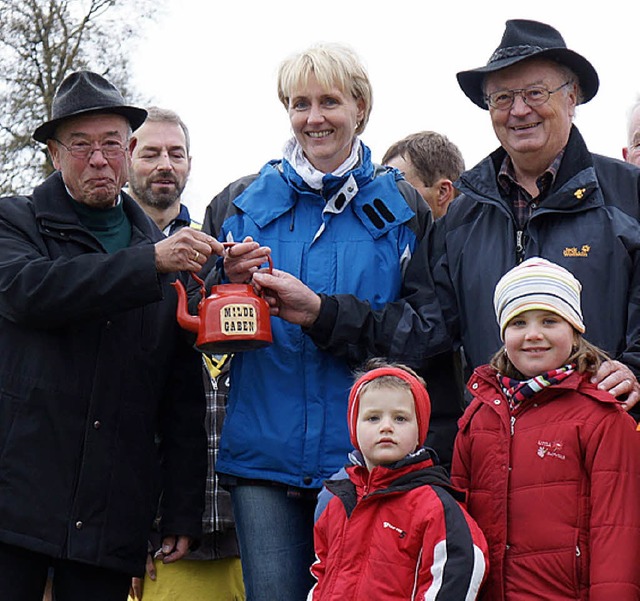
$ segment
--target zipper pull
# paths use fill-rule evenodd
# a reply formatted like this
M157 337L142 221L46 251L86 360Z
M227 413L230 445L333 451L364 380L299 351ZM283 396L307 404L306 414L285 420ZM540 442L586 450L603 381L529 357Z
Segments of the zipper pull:
M511 434L513 437L514 433L514 429L516 418L514 415L511 415L510 420L510 424Z
M523 240L524 232L521 230L516 230L516 254L517 264L521 263L524 258L524 247Z

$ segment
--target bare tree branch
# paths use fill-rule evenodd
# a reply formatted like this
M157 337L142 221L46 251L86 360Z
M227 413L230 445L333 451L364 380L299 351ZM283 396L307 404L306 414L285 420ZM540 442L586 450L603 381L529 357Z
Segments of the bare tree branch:
M142 23L151 20L158 7L158 2L153 0L138 0L134 3L123 0L0 0L0 143L0 195L27 193L40 181L52 172L53 168L43 147L31 138L32 131L41 123L51 117L54 94L63 79L73 71L87 69L106 75L123 93L129 102L136 103L140 97L131 93L128 75L130 51L138 36Z

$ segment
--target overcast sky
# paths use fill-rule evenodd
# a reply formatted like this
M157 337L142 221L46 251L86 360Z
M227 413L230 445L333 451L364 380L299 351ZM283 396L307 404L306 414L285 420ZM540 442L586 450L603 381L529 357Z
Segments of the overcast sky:
M167 8L144 33L133 58L135 85L157 105L176 110L189 127L192 139L193 172L183 198L196 219L201 219L208 202L230 182L259 168L270 159L279 158L285 141L291 136L287 115L276 95L276 74L279 63L289 55L320 41L347 43L358 53L370 74L374 97L372 116L362 139L372 150L374 161L379 161L390 144L412 132L429 129L445 134L462 149L468 169L498 146L487 113L470 102L457 85L456 72L483 66L499 43L507 18L539 19L559 29L569 48L585 56L599 72L601 88L594 100L579 108L575 121L592 151L620 158L626 139L626 113L640 91L639 25L634 0L610 0L596 4L588 11L582 1L542 0L531 3L464 0L327 0L306 2L299 0L236 0L206 3L201 0L166 0Z

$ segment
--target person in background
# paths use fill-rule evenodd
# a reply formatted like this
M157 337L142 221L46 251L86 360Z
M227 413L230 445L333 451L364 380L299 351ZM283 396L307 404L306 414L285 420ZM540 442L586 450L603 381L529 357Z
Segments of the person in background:
M625 161L634 165L640 166L640 97L630 109L627 124L627 146L622 148L622 154Z
M444 135L431 131L421 131L407 136L391 145L382 157L382 164L398 169L409 183L418 191L430 207L434 220L444 216L450 203L460 194L454 184L466 167L460 149ZM451 459L453 443L457 429L457 421L461 415L464 404L463 395L465 366L463 353L458 348L454 353L449 352L430 357L421 371L428 383L434 410L432 421L433 426L429 444L437 449L441 464L449 469ZM437 375L440 370L447 374L459 374L445 383ZM316 511L321 510L320 504Z
M166 236L172 234L187 226L194 226L200 230L200 224L191 221L188 208L180 200L187 183L191 168L190 139L187 127L177 114L173 111L153 106L148 108L148 115L144 123L132 136L130 144L131 168L129 175L129 191L132 196Z
M458 147L445 136L434 131L423 131L411 134L391 145L382 158L382 164L397 168L405 178L421 195L430 206L434 219L438 218L445 214L448 206L459 193L453 185L465 169L464 159Z
M180 270L197 271L212 253L222 253L222 245L206 233L186 231L165 240L151 220L122 189L128 175L129 159L127 150L130 134L146 119L146 110L127 105L119 91L101 75L83 70L66 77L54 96L52 116L35 130L33 138L46 144L56 170L29 195L0 199L0 407L0 598L18 601L41 601L49 569L53 566L53 597L58 601L124 601L133 575L143 574L149 534L161 481L164 490L161 558L167 563L181 559L200 535L206 465L206 440L203 426L204 404L199 355L187 344L175 319L176 297L170 285ZM155 432L161 435L160 449L156 448Z
M224 419L228 388L229 355L209 357L203 355L202 373L207 402L205 425L208 441L208 454L205 511L203 515L203 534L198 548L185 557L185 561L166 565L154 562L153 557L159 546L158 536L153 537L144 582L135 578L132 584L132 597L149 601L169 599L173 601L240 601L244 596L241 568L229 493L220 488L214 466L218 452L218 443ZM145 122L133 133L130 144L131 162L129 185L132 196L165 234L170 235L184 227L190 226L200 230L201 225L191 220L187 206L180 202L189 175L191 163L189 130L175 111L150 106ZM158 515L157 525L161 524L162 516Z
M625 401L628 409L640 399L640 386L635 375L640 373L640 314L636 303L640 293L640 226L640 170L622 161L590 153L573 121L577 106L594 98L600 84L595 69L585 58L568 48L559 32L548 24L520 19L507 21L502 40L484 67L458 73L458 82L469 99L488 113L501 147L459 178L456 184L462 193L449 207L446 215L436 222L431 248L432 268L441 305L451 336L462 344L470 369L487 363L500 344L499 330L495 326L489 292L504 273L530 256L542 256L570 270L582 283L585 321L592 342L605 350L612 359L603 362L593 378L602 389Z
M310 601L340 601L418 599L475 599L486 574L488 558L487 546L482 532L460 504L465 498L464 493L452 488L444 468L434 465L430 451L423 446L429 427L430 401L422 379L413 371L403 365L372 361L358 377L350 392L347 417L351 441L356 450L350 456L352 465L347 468L348 478L326 481L326 485L335 495L315 525L316 561L311 568L317 582L309 597Z
M304 601L313 582L309 570L313 560L313 518L317 495L323 481L343 466L350 449L348 427L333 418L346 412L352 369L367 359L372 348L379 354L402 355L421 363L427 343L445 346L446 332L436 319L420 344L406 347L405 332L423 325L421 313L439 312L427 271L428 260L420 243L432 222L430 211L418 193L396 171L372 164L370 149L359 139L369 120L373 94L367 72L351 48L327 43L312 47L283 61L278 72L278 95L289 116L294 136L285 145L283 159L269 161L259 172L232 183L213 200L206 211L203 230L227 242L235 242L216 267L212 260L203 271L209 281L221 276L223 282L242 283L270 274L257 272L270 254L274 266L273 279L290 278L310 292L315 310L324 302L328 303L320 338L310 336L311 320L302 328L283 319L270 319L274 343L266 348L233 354L228 414L223 429L217 468L224 485L230 487L237 527L247 598L252 601L281 599ZM366 335L371 347L345 344L338 338ZM450 387L451 374L441 370Z
M569 271L542 258L532 257L507 272L498 282L492 299L503 345L488 365L477 368L468 385L473 398L460 423L452 468L452 483L469 491L468 510L483 531L489 544L490 572L482 598L492 601L535 599L609 601L630 601L640 599L640 573L636 567L640 551L640 444L633 420L609 392L597 388L590 380L607 356L583 337L585 330L580 301L581 284Z

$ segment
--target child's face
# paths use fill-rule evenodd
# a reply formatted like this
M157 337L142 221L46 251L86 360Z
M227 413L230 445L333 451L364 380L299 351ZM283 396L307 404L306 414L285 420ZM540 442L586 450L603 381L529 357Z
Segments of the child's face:
M563 318L552 312L537 310L529 310L513 318L506 327L504 334L505 347L507 355L517 370L527 377L533 377L545 372L565 365L572 352L573 345L576 340L576 334L572 326Z
M357 439L367 467L370 470L377 465L390 464L399 460L415 450L418 445L418 427L413 396L409 390L387 387L366 389L361 393L356 431Z

